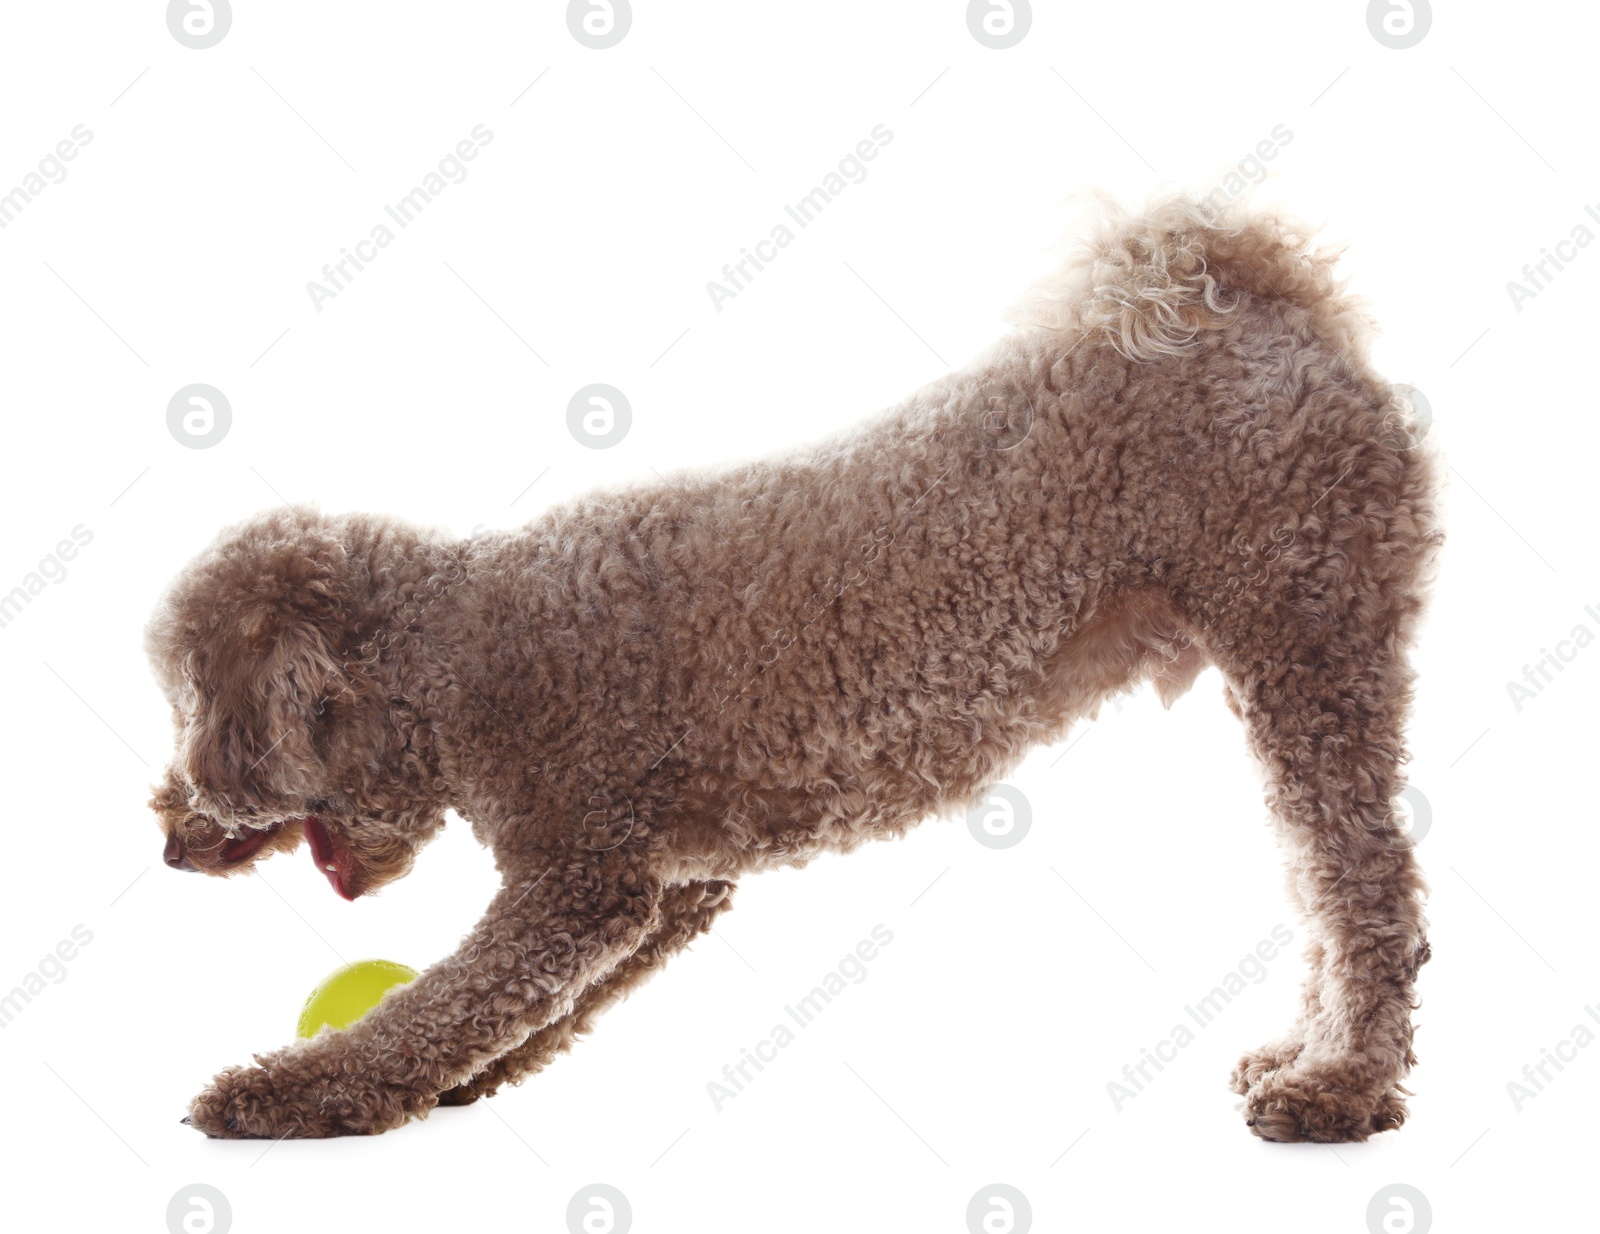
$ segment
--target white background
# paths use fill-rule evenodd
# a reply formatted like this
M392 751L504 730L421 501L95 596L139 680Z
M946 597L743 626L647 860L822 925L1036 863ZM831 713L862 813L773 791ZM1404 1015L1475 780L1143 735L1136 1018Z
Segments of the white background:
M558 3L417 6L239 1L226 39L196 52L169 35L160 3L11 6L0 43L0 193L22 180L79 123L94 139L0 234L5 440L0 592L20 583L76 524L94 539L0 636L9 783L0 990L20 981L79 923L94 939L4 1031L8 1212L19 1229L161 1231L172 1195L195 1181L222 1189L239 1232L413 1228L562 1230L573 1193L598 1180L623 1190L637 1231L962 1230L973 1193L1001 1181L1030 1198L1034 1228L1366 1230L1368 1200L1395 1182L1424 1192L1437 1230L1571 1229L1592 1157L1600 1048L1587 1048L1518 1112L1506 1087L1597 1005L1592 696L1600 649L1586 649L1519 711L1506 686L1580 622L1600 634L1592 520L1596 418L1590 366L1600 245L1517 310L1505 286L1600 203L1593 135L1593 11L1452 4L1408 51L1379 44L1360 4L1037 5L1025 39L995 52L969 34L962 3L638 4L627 38L604 52L577 43ZM746 881L733 913L556 1065L521 1088L370 1140L211 1143L177 1121L213 1072L288 1041L302 997L342 958L380 956L422 966L451 950L491 894L492 865L457 822L392 890L346 905L299 854L226 883L170 873L145 799L170 746L167 712L142 658L141 627L161 587L222 525L281 499L390 512L455 529L515 525L591 486L776 450L849 424L966 359L1002 329L997 314L1049 260L1068 193L1100 185L1135 203L1160 186L1210 187L1280 123L1293 132L1262 192L1325 224L1381 325L1380 369L1425 391L1448 462L1449 548L1422 643L1411 780L1433 811L1420 853L1433 888L1411 1124L1362 1146L1277 1146L1252 1138L1224 1081L1234 1058L1290 1024L1303 965L1254 769L1212 671L1169 714L1145 691L1029 759L1012 780L1032 801L1032 830L1005 852L979 846L962 821L930 822L905 841ZM719 313L704 287L880 123L894 140L817 222ZM879 922L894 933L867 973L719 1113L705 1088ZM1119 1113L1105 1087L1282 921L1297 943ZM479 123L495 137L447 192L319 313L305 289ZM591 381L623 389L635 419L619 446L592 451L567 432L566 400ZM234 423L216 447L187 449L167 431L167 400L192 381L224 391Z

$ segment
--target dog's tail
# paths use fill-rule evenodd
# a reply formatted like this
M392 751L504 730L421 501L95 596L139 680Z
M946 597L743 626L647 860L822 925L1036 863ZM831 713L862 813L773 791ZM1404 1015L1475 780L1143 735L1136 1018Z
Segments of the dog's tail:
M1338 253L1313 247L1314 231L1277 211L1251 211L1234 203L1221 206L1179 194L1156 202L1135 216L1104 197L1093 198L1095 218L1089 235L1074 246L1064 265L1030 291L1008 317L1018 327L1078 333L1101 333L1127 358L1144 361L1183 353L1206 331L1226 328L1246 296L1285 300L1307 311L1318 333L1343 352L1364 357L1372 326L1362 306L1345 292L1333 269Z

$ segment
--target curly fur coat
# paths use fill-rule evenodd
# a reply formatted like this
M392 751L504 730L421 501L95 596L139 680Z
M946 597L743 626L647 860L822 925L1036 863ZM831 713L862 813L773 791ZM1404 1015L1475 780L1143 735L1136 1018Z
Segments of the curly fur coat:
M1149 678L1169 701L1215 664L1260 759L1312 940L1301 1019L1283 1040L1244 1057L1233 1077L1255 1134L1276 1140L1358 1140L1403 1121L1415 975L1427 955L1418 868L1394 810L1412 676L1404 659L1436 543L1435 467L1366 357L1367 322L1302 229L1272 214L1215 215L1180 197L1133 217L1112 212L1064 269L1037 290L993 350L851 432L774 460L590 496L514 531L463 541L383 517L280 508L229 529L179 577L150 624L147 646L177 723L177 752L153 799L172 866L228 875L304 842L338 894L355 898L401 875L453 808L494 853L504 885L461 947L356 1024L223 1072L190 1105L192 1124L214 1136L323 1136L380 1132L443 1103L467 1102L541 1069L611 1004L726 910L739 875L902 832L929 814L959 808L1112 692Z

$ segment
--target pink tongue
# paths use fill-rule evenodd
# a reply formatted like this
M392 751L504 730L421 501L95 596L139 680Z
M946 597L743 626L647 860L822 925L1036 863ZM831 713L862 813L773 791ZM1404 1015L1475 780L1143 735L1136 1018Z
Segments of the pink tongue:
M304 832L309 842L313 859L317 867L326 877L335 891L344 899L353 901L355 896L346 889L345 881L349 873L349 860L347 855L337 850L325 824L316 816L309 816L303 822Z
M275 832L283 825L279 823L265 829L251 831L243 835L226 841L220 850L219 857L224 864L231 865L241 862L259 850Z

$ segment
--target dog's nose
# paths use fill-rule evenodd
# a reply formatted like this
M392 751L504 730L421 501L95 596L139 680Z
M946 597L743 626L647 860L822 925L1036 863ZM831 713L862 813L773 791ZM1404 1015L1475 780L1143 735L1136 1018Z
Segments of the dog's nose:
M169 867L179 870L198 872L198 868L189 858L176 831L174 831L168 836L164 850L164 861Z

